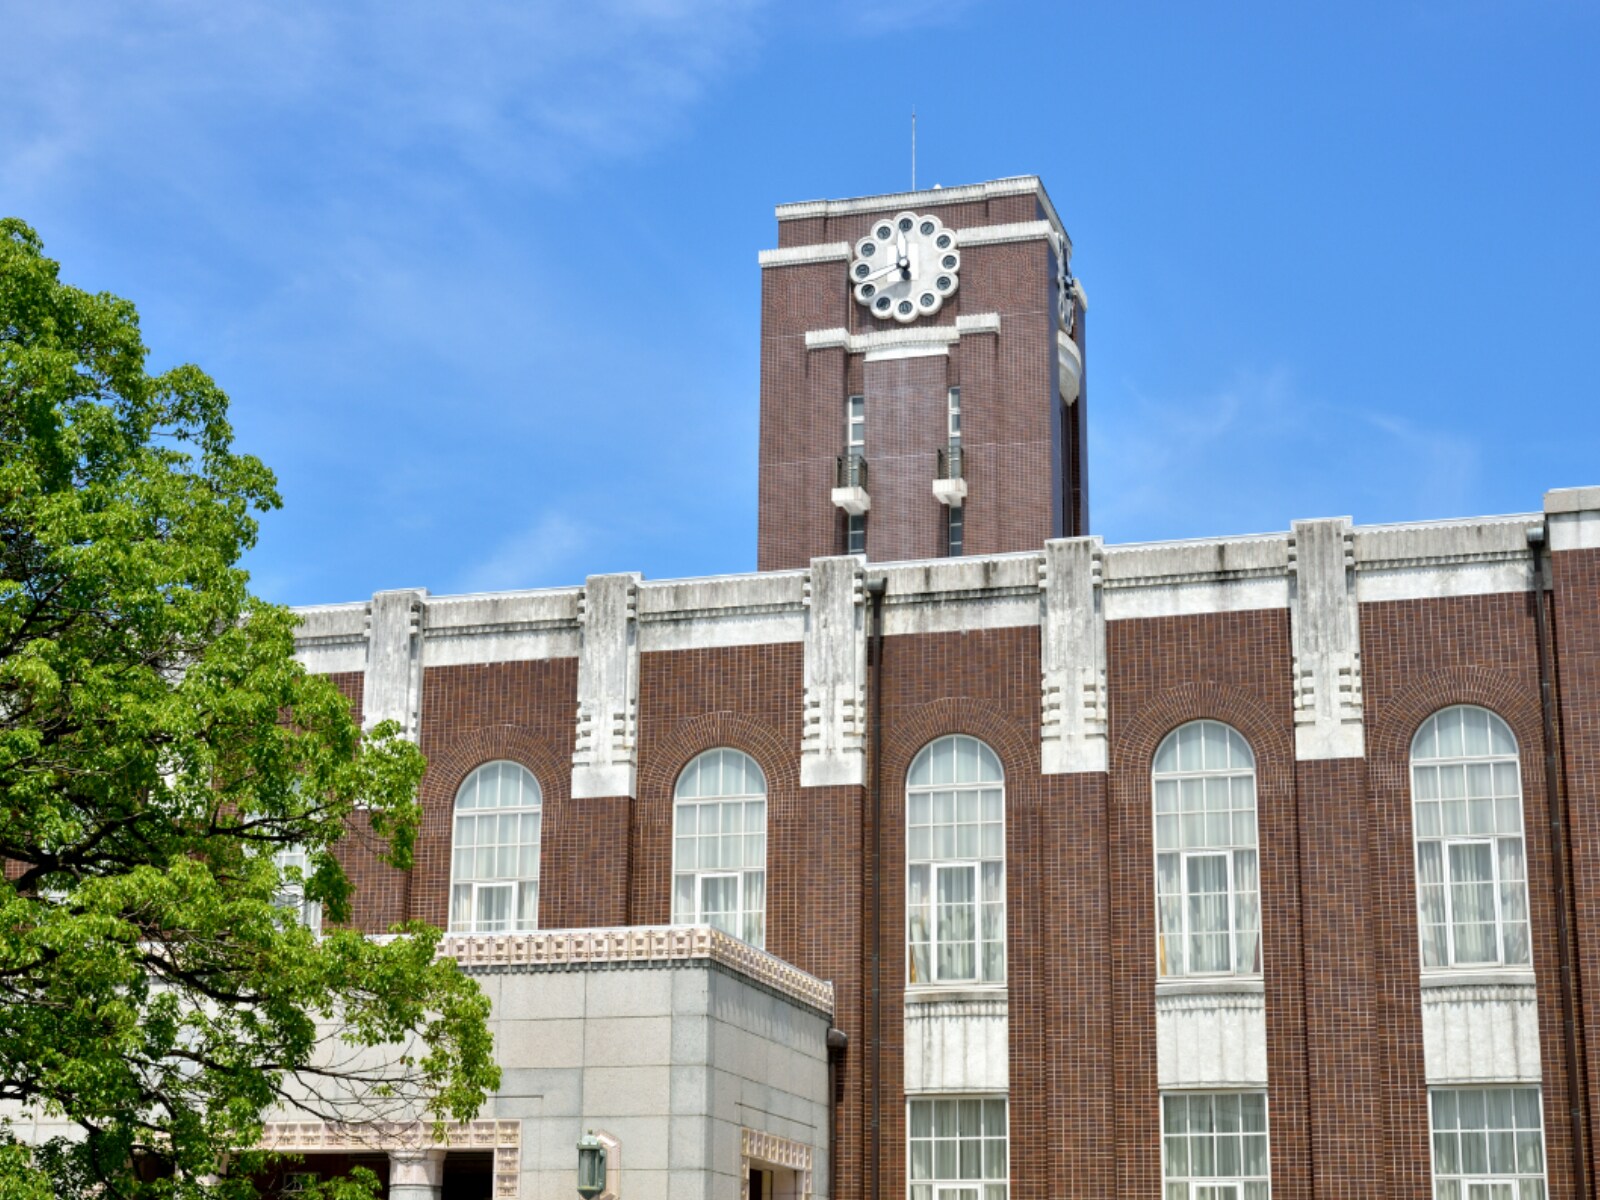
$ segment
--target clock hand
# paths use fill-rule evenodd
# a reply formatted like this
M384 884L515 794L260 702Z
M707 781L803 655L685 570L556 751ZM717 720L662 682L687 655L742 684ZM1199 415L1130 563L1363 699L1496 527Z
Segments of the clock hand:
M898 263L890 263L884 267L858 280L858 283L870 282L899 269Z

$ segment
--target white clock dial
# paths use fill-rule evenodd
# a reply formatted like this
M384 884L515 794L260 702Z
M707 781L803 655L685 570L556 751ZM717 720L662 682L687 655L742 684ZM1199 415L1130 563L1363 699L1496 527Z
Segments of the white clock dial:
M959 283L960 254L956 232L943 226L938 217L905 212L876 221L867 236L858 241L850 267L850 278L857 300L877 317L907 323L938 312L946 298L955 292Z

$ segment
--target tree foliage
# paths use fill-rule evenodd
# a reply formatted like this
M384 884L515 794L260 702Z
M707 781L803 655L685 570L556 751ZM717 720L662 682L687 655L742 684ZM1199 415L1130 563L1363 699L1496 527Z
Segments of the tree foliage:
M257 537L256 515L279 504L272 475L256 458L234 453L225 393L194 365L150 375L133 305L64 285L31 228L0 220L0 860L0 1200L49 1195L247 1195L264 1115L287 1108L302 1120L410 1115L433 1121L470 1119L498 1078L486 1027L487 1001L452 962L435 960L438 931L419 925L378 940L336 927L348 918L352 888L335 851L357 826L389 862L408 867L419 819L420 754L391 725L360 734L343 695L293 660L293 614L251 596L239 559ZM328 928L318 937L283 899L294 892L322 906ZM279 853L303 850L305 871L279 868ZM51 1134L43 1145L23 1144L24 1132Z

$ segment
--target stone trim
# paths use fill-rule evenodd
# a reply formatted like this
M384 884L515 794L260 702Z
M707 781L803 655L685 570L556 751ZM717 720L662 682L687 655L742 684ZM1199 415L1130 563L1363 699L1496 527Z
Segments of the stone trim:
M1290 620L1293 651L1293 685L1296 755L1299 760L1361 758L1364 744L1360 625L1354 582L1354 545L1349 518L1294 522L1289 542L1289 568L1295 580L1290 596Z
M809 1200L813 1193L813 1152L810 1146L778 1135L741 1127L741 1198L748 1200L750 1169L753 1163L795 1171L798 1177L797 1193L801 1200Z
M758 257L759 265L764 268L849 260L852 254L851 244L847 242L837 242L760 250Z
M970 202L980 202L999 197L1033 193L1046 213L1049 223L1065 237L1064 226L1038 175L1024 175L981 183L843 199L792 202L776 206L775 215L779 221L848 215L933 205L939 206Z
M876 358L892 350L921 349L924 353L939 354L966 335L1000 333L1000 315L994 312L958 316L953 325L924 325L854 334L844 327L806 331L805 342L807 350L842 349L851 354L873 354Z
M834 1014L834 985L819 980L771 954L706 925L668 925L544 931L518 934L448 935L440 941L438 954L455 960L463 969L478 970L636 965L702 960L723 966L830 1017Z
M963 248L984 245L995 245L1037 240L1052 239L1056 231L1048 220L1034 221L971 227L955 231L958 246Z
M522 1121L482 1119L464 1123L446 1123L443 1140L435 1141L426 1122L351 1125L323 1122L270 1122L264 1125L259 1147L264 1150L300 1154L355 1151L414 1152L436 1149L492 1149L494 1200L513 1200L518 1196L521 1159Z

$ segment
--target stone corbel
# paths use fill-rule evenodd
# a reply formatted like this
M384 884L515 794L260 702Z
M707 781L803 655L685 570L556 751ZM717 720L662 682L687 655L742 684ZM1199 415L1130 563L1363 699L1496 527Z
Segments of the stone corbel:
M1293 692L1296 756L1300 761L1362 757L1365 749L1358 607L1354 579L1354 545L1351 521L1347 518L1294 521L1289 546L1289 568L1291 575L1290 611L1293 653Z
M1102 541L1097 537L1047 541L1042 563L1041 634L1041 767L1045 775L1108 770L1107 724L1106 635L1101 583Z

